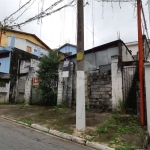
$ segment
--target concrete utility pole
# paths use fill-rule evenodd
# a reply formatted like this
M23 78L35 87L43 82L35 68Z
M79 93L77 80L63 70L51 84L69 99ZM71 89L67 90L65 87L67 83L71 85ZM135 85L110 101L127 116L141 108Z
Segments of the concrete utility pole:
M140 117L141 115L140 119L143 126L145 123L145 113L144 98L144 60L143 56L144 58L143 45L142 33L141 20L141 9L142 7L141 0L137 0L137 14L138 30L138 44L139 60L139 72L140 88Z
M78 0L77 5L77 38L77 75L76 82L77 80L76 89L76 129L79 131L84 131L85 129L85 96L85 86L84 63L84 13L83 0Z

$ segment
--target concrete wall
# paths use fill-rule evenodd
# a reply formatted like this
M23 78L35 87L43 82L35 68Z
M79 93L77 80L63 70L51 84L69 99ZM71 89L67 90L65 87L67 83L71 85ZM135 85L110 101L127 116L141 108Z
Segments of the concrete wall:
M122 55L122 61L133 61L133 57L132 56L125 45L122 43L121 49L121 54L118 47L109 48L104 50L99 51L85 54L84 57L84 66L85 76L87 76L87 78L85 78L85 90L86 104L87 106L91 105L93 107L101 108L101 109L105 107L105 109L114 110L118 109L119 103L119 101L123 100L122 83L122 74L121 69L118 64L119 55L120 53L120 58ZM65 94L63 87L64 83L64 79L62 79L62 75L63 74L59 73L61 79L60 80L61 83L58 89L59 96L58 99L59 102L61 96L62 96L63 91ZM75 104L76 102L76 73L74 73L73 88L73 93L72 98ZM73 61L75 65L75 71L76 69L76 58L71 58L71 61ZM98 73L92 75L91 71L95 72L96 71ZM111 75L106 72L110 69Z
M108 110L112 110L112 92L111 75L111 70L100 73L98 69L97 71L90 71L88 74L87 85L88 83L88 93L89 101L89 105L91 108L95 108L99 109L99 112L108 111Z
M126 44L128 48L128 49L132 51L132 55L136 55L138 51L138 42L137 41L135 42L126 43Z
M145 79L146 93L146 107L147 109L146 108L147 114L147 125L149 136L150 134L150 63L146 63L145 66Z
M133 61L134 60L132 56L129 52L126 46L124 44L122 47L122 61Z
M29 71L26 75L18 77L17 86L16 101L17 102L26 102L24 103L29 104L31 99L32 85L34 84L32 84L34 76L35 77L37 77L37 72L36 72L38 69L39 60L31 59L30 60L30 65L31 63L29 70ZM34 99L33 101L35 102L36 100Z
M122 89L122 73L120 69L118 67L118 56L112 56L111 70L111 74L112 88L112 109L115 110L117 109L119 105L119 101L122 101L123 100Z
M59 72L58 90L57 100L57 104L59 105L63 103L67 103L70 108L73 100L73 88L74 76L73 72L74 70L74 66L73 62L70 62L68 67L67 68L63 68L63 61L59 66L58 72ZM68 71L69 73L69 77L63 77L63 71Z
M2 87L1 85L0 87L0 102L9 102L9 94L10 86L10 82L4 84L6 85ZM5 82L4 80L3 82Z

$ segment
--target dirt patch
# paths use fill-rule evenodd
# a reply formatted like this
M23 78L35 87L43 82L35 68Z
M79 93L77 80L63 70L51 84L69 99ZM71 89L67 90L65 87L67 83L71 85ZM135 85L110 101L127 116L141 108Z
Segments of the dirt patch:
M86 131L83 133L78 132L75 130L76 116L75 110L73 110L65 108L53 108L37 106L14 105L0 105L0 115L4 115L13 119L19 120L26 123L30 124L34 123L42 125L50 129L55 129L60 131L63 132L75 135L86 139L90 141L94 141L102 143L110 146L116 148L120 146L122 148L130 150L131 147L133 149L142 148L143 143L143 140L146 134L146 129L140 126L140 125L136 117L136 116L125 115L106 113L89 112L88 110L86 113Z

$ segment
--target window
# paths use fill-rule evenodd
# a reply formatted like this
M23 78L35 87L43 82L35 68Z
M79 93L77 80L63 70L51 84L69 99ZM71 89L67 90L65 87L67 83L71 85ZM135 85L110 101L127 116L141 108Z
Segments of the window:
M26 51L30 53L32 52L32 48L28 46L27 47Z
M34 48L34 52L37 52L36 48L35 50Z

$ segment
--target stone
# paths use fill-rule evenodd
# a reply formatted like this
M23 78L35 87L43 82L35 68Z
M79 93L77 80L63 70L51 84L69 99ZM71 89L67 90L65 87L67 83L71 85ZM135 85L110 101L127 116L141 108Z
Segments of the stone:
M80 138L78 137L72 136L72 141L80 144L85 145L86 142L85 139Z
M31 128L32 127L39 130L44 132L48 132L49 130L45 127L43 127L37 124L31 124Z

